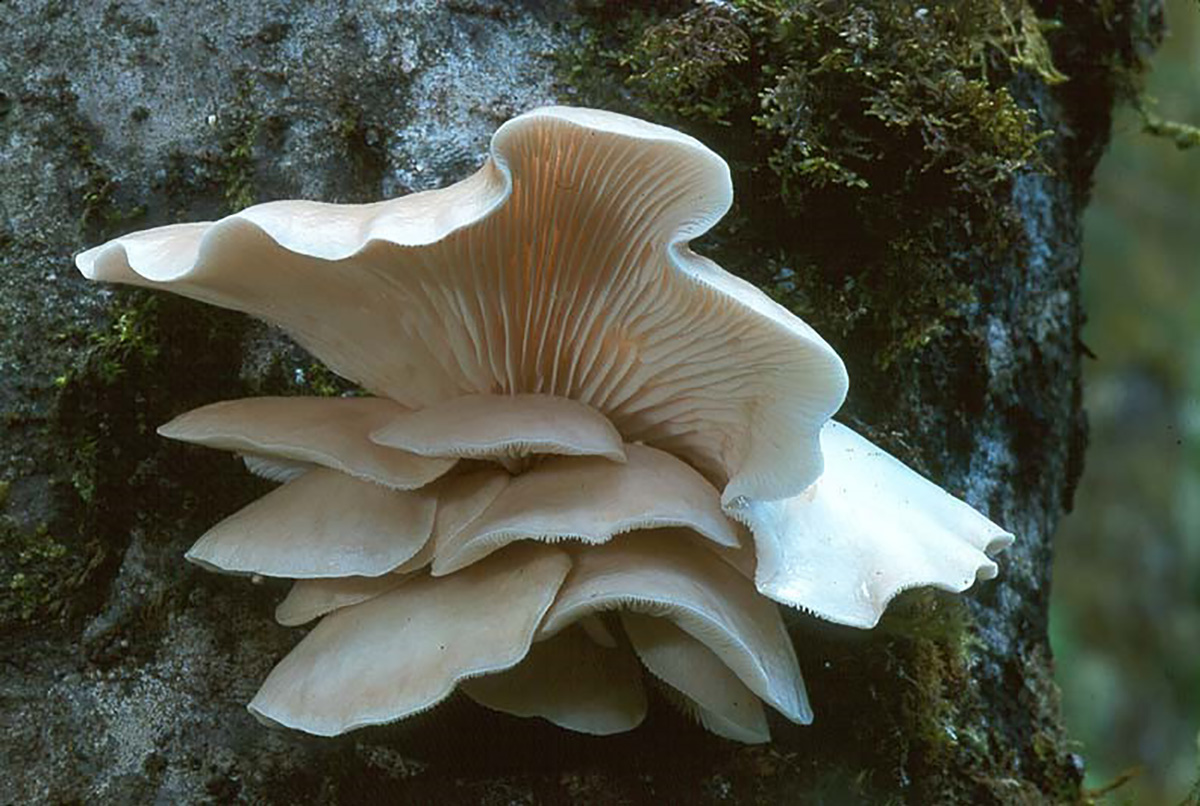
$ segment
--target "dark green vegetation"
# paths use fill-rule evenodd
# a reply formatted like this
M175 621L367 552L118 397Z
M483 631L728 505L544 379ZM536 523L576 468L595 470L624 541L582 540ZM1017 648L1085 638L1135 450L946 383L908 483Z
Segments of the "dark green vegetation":
M1006 185L1021 168L1044 170L1037 144L1048 135L1035 113L1016 103L1008 87L1018 72L1056 84L1063 80L1051 61L1041 22L1026 3L985 0L954 4L890 3L856 4L751 0L717 5L662 4L659 11L620 12L603 3L588 17L585 43L565 61L565 78L582 98L685 128L731 160L739 204L722 230L718 258L737 267L812 324L884 370L950 332L964 308L973 302L972 272L980 254L1003 247L1017 220ZM973 244L974 253L946 254L945 243Z

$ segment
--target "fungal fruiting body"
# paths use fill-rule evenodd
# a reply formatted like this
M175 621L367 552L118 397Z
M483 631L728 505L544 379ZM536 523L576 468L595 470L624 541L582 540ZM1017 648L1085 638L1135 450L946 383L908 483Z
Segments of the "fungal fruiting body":
M831 418L847 393L845 366L825 340L787 310L687 246L726 213L733 195L727 165L698 141L672 129L597 110L555 107L531 111L500 126L481 170L453 186L363 206L284 201L255 206L216 222L175 225L127 235L76 257L85 277L161 289L251 314L285 330L321 361L374 396L353 398L260 398L219 402L182 415L160 429L163 436L240 453L251 470L283 484L204 534L186 556L209 570L295 579L275 617L285 625L321 620L269 676L248 707L262 721L324 735L396 720L431 707L457 688L487 707L598 735L630 730L646 714L645 682L657 681L714 733L747 743L768 740L764 703L795 723L813 715L777 601L845 625L872 627L897 591L924 584L959 592L998 570L988 555L1011 542L1011 535Z

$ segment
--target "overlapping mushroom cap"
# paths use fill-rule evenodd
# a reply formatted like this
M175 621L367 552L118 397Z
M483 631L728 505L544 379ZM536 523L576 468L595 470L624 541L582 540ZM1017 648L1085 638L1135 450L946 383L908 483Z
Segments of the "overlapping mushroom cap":
M744 742L767 739L763 701L796 722L812 719L796 658L773 599L842 623L871 627L897 591L920 584L960 591L997 571L987 555L1012 539L1000 528L830 418L846 394L846 370L831 347L789 311L687 247L727 211L732 193L727 165L701 143L679 132L612 113L552 106L504 123L493 138L489 160L475 175L451 187L369 205L279 202L255 206L214 223L175 225L128 235L76 257L86 277L158 288L249 313L283 328L326 364L375 396L363 398L262 398L217 403L183 415L159 430L165 436L238 452L251 470L286 483L204 534L187 556L209 569L298 579L276 616L288 625L323 619L270 676L250 707L261 719L324 735L393 720L432 706L457 686L486 706L597 734L631 729L646 712L639 661L712 731Z

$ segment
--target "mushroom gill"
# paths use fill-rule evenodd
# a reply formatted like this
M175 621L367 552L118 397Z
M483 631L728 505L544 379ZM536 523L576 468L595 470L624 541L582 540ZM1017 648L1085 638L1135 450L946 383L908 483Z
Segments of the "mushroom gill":
M432 708L456 687L487 707L599 735L633 729L647 712L643 668L710 731L745 743L768 740L764 703L796 723L813 720L800 669L776 601L846 624L871 627L898 590L925 584L960 591L997 572L991 558L1012 536L830 418L847 393L846 369L832 348L799 318L687 246L725 214L733 198L727 165L699 141L670 129L608 112L552 106L511 119L494 134L488 161L473 176L447 188L362 206L283 201L255 206L216 222L174 225L127 235L76 256L85 277L160 289L252 314L284 329L325 364L372 394L362 398L256 398L216 403L182 415L160 429L163 436L239 453L250 469L284 484L207 531L186 556L207 569L296 579L275 615L285 625L321 621L272 672L249 708L261 720L327 736Z

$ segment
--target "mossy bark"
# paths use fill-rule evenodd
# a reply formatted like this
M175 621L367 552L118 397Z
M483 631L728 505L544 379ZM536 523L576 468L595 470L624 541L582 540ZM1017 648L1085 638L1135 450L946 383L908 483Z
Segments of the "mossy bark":
M1079 405L1079 218L1115 103L1159 28L1153 3L980 0L959 4L783 2L575 4L472 2L283 6L129 1L103 4L15 3L0 37L0 210L0 430L0 614L3 714L1 801L112 801L521 802L1068 802L1080 799L1081 764L1061 731L1046 633L1051 537L1080 473L1085 428ZM748 749L713 738L657 701L645 726L629 735L598 740L491 713L456 698L406 723L327 740L264 730L243 709L261 678L297 637L269 619L279 588L210 575L182 563L183 550L206 526L264 490L226 458L171 446L153 436L154 425L196 404L245 394L337 393L342 382L267 327L189 302L90 287L72 271L71 254L123 230L217 216L254 201L297 196L354 202L439 186L464 176L481 160L490 130L519 110L554 101L609 106L689 129L731 160L739 202L729 219L698 247L769 290L826 334L847 360L854 383L845 415L874 438L1018 534L999 579L960 598L925 592L906 593L874 632L838 628L795 614L790 623L818 717L812 727L773 724L774 743Z

